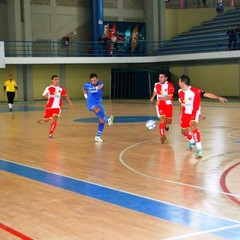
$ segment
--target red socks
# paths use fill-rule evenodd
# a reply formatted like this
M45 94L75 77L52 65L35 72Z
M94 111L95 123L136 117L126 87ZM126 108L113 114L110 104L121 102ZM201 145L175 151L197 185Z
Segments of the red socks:
M195 140L196 144L198 142L201 142L201 138L200 133L198 129L194 129L196 130L193 130L193 136Z
M49 134L52 134L54 131L57 125L57 122L53 121L50 126L50 129Z
M163 124L159 124L159 128L160 136L164 136L165 134L165 128L166 124L164 122Z

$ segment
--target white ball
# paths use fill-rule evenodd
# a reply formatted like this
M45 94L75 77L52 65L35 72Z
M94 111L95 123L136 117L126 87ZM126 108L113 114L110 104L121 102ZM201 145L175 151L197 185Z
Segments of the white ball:
M149 129L154 129L156 126L156 121L152 120L148 120L146 123L146 127Z

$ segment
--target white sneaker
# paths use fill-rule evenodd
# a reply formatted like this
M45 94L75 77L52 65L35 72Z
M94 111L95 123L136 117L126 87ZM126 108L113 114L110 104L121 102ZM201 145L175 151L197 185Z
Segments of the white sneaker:
M109 126L113 125L114 116L112 114L108 119L108 124Z
M95 136L95 141L98 142L103 142L102 138L99 136Z

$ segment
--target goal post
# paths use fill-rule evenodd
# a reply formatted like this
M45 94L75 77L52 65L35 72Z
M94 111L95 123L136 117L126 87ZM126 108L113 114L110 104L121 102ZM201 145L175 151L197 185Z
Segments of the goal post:
M0 68L5 68L5 55L4 46L4 42L2 41L0 41Z

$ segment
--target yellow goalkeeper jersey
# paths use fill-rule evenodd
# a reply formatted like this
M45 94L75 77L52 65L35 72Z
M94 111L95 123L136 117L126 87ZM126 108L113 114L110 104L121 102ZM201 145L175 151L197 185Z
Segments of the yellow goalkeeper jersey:
M17 84L15 80L7 80L6 82L5 80L4 86L6 87L6 91L9 92L15 92L15 90L17 86Z

